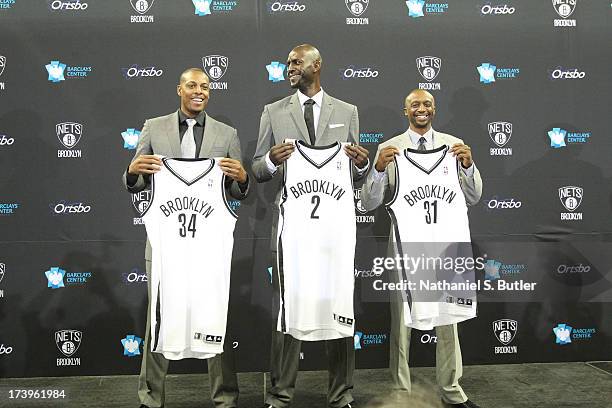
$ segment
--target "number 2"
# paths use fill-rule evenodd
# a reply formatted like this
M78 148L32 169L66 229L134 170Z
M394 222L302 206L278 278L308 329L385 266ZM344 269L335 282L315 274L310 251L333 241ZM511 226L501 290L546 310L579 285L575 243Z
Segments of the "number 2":
M312 198L311 203L314 204L314 207L311 213L311 219L319 219L319 216L315 214L317 210L320 203L320 197L317 195L313 195Z

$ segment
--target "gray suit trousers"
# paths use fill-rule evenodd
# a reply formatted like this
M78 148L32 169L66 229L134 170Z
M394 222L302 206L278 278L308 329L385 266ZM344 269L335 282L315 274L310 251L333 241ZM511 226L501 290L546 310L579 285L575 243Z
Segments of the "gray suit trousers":
M140 403L152 408L164 406L165 392L165 379L168 369L169 361L160 353L151 353L149 344L151 340L150 325L150 316L149 309L147 309L147 316L145 340L138 387L138 394ZM215 407L232 408L237 406L239 392L231 345L226 341L223 353L207 360L210 383L211 398ZM146 271L148 280L150 283L151 262L146 260ZM148 293L150 302L150 284L148 284Z
M300 351L302 342L289 335L277 331L277 319L280 301L280 291L278 287L277 271L275 265L273 283L274 287L273 308L273 320L270 369L271 386L267 393L265 403L277 408L284 408L289 406L294 395L295 387L299 366ZM355 361L354 339L351 337L325 341L328 360L328 391L327 395L328 405L333 408L343 407L354 401L351 392L353 388L353 376Z
M459 383L463 370L461 353L456 324L436 327L436 378L443 401L449 404L458 404L466 401L467 397ZM411 337L411 328L405 326L403 314L404 313L402 299L398 292L398 296L391 296L390 308L391 312L390 355L390 367L393 388L411 392L411 382L408 362Z

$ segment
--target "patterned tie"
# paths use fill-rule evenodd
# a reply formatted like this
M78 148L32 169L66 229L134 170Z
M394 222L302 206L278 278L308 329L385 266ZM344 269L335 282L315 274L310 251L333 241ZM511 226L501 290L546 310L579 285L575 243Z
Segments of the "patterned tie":
M314 146L315 144L315 136L314 119L313 106L315 102L311 99L308 99L304 104L305 107L304 112L304 119L307 127L310 140L310 144Z
M198 122L194 119L187 119L186 121L188 125L188 129L183 136L181 144L181 148L182 158L196 158L196 147L193 129L194 125Z
M418 142L419 142L419 144L417 150L420 151L425 151L427 150L425 146L426 140L424 137L421 137Z

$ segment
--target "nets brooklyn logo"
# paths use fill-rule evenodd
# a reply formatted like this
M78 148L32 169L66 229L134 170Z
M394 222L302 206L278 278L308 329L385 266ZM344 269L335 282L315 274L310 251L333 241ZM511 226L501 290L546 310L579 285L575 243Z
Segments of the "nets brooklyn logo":
M79 142L82 136L83 130L83 125L75 122L64 122L56 124L56 134L59 141L68 150L58 149L57 153L57 157L65 158L69 157L78 158L82 158L82 152L78 149L73 149Z
M139 216L133 219L133 225L145 225L141 217L147 209L149 205L152 198L151 191L150 189L146 189L132 195L132 204Z
M154 0L130 0L131 7L140 15L133 15L129 18L131 23L154 23L154 15L145 15L151 8L153 6Z
M493 331L497 339L504 346L496 346L494 349L495 354L516 354L518 350L517 351L517 346L509 346L515 337L518 327L517 321L510 319L500 319L493 322Z
M434 83L430 81L433 81L437 77L440 71L442 62L441 58L433 56L423 56L416 59L416 63L417 69L420 75L428 82L426 83L419 83L419 89L432 90L441 90L439 81Z
M555 11L562 19L555 19L552 24L556 27L576 27L576 19L568 19L573 13L576 7L577 0L552 0L552 4Z
M512 136L513 126L511 122L498 121L489 123L487 127L490 138L498 147L490 148L490 155L493 156L498 155L507 156L512 155L512 147L504 147L509 141Z
M361 17L368 7L369 3L369 0L345 0L345 4L350 12L354 17L350 18L346 18L346 24L353 25L366 25L370 23L368 18Z
M559 198L564 207L569 211L571 211L567 213L563 212L561 214L561 220L582 220L582 212L575 212L581 204L583 197L583 188L575 186L565 186L558 189Z
M210 55L202 58L203 69L212 81L209 85L210 89L214 89L227 90L227 82L218 82L225 74L229 66L229 61L228 57L220 55Z
M78 330L66 329L68 330L60 330L55 333L55 341L57 347L66 358L57 358L57 366L81 365L80 358L72 357L77 351L80 346L82 338L82 332Z

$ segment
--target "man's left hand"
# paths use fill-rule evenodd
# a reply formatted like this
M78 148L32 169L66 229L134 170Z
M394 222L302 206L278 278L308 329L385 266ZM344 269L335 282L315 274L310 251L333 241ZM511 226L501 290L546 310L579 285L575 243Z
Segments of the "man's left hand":
M351 159L355 166L361 169L368 163L368 154L369 154L368 150L358 145L345 145L345 152Z
M453 154L461 163L463 168L469 168L473 163L472 155L471 152L471 148L467 145L460 143L452 145L451 150Z
M222 158L219 162L220 167L224 174L239 183L244 184L247 180L247 174L242 165L240 161L234 159L228 158Z

